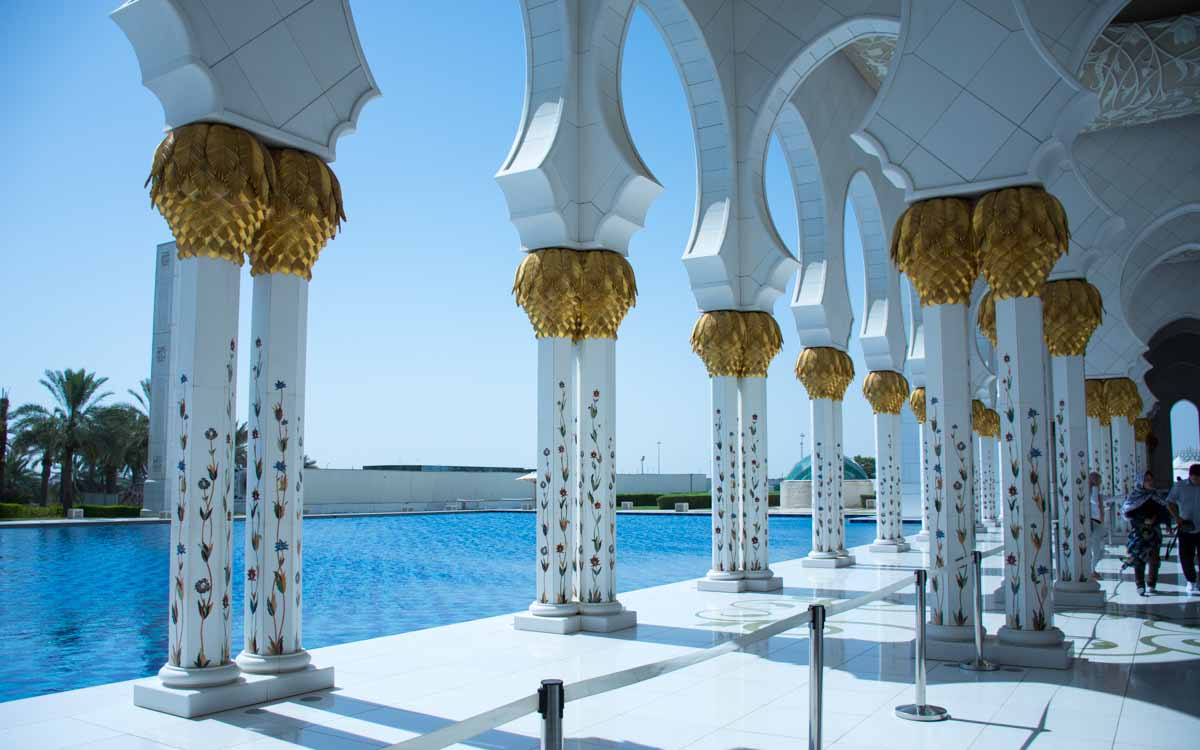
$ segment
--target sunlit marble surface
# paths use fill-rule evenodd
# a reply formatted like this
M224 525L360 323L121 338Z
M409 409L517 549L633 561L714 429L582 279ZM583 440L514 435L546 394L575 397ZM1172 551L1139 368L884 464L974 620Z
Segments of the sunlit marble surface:
M0 748L310 748L317 750L381 748L534 692L541 678L558 677L570 682L704 648L802 610L812 601L846 599L906 577L924 560L921 549L898 555L871 554L865 547L854 550L859 565L845 569L803 569L797 560L772 564L786 584L781 594L722 594L696 591L691 581L623 594L625 604L639 613L636 634L556 636L512 630L510 615L314 650L314 661L336 666L338 689L190 721L133 707L129 682L0 704ZM824 731L826 748L1196 748L1200 741L1200 600L1184 596L1177 564L1165 561L1157 598L1139 598L1113 547L1102 568L1110 602L1106 610L1059 612L1057 623L1075 642L1079 657L1070 671L1004 669L993 673L967 673L950 664L930 663L928 700L949 709L953 719L933 725L895 719L893 706L912 701L914 608L911 590L830 619L827 633ZM566 705L567 747L610 750L759 748L770 750L808 746L808 641L803 628L678 672ZM536 713L455 747L532 749L539 744ZM984 591L1000 589L998 556L985 562ZM1004 615L989 602L987 628L994 633ZM984 549L1000 544L996 534L980 540Z

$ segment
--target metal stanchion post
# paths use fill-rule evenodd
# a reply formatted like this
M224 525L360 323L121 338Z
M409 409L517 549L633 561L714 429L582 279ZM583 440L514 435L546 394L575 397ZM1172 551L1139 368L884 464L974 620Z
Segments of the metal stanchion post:
M541 681L541 686L538 691L538 712L542 715L541 750L563 750L563 718L565 702L563 684L562 680L556 679L547 679Z
M824 605L810 605L809 635L810 639L809 676L809 750L822 750L822 721L823 669L824 651L823 634L826 616L826 611Z
M915 572L916 605L915 610L915 703L895 707L895 714L901 718L916 721L938 721L950 718L946 709L926 703L926 654L925 631L927 570L921 569Z
M982 572L982 553L978 551L973 551L971 556L975 589L973 603L973 613L975 625L975 655L974 659L960 664L960 668L969 671L994 671L998 669L997 665L986 660L983 656L984 627L982 621L983 613Z

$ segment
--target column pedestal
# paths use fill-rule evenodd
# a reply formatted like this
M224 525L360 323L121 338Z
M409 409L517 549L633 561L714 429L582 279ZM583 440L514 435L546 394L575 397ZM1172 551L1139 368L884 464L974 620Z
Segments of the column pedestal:
M1053 494L1047 457L1049 421L1044 413L1045 389L1041 299L1034 297L996 299L998 375L998 406L1001 417L1001 465L1006 502L1004 579L1005 585L1006 623L996 634L1002 644L1027 649L1070 651L1061 631L1055 627L1051 563L1051 498Z
M769 494L767 464L767 426L766 377L739 377L740 486L742 499L742 557L746 590L761 592L779 590L783 585L782 579L774 575L769 565Z
M254 345L250 350L250 406L245 529L245 648L236 661L246 673L276 674L304 669L311 659L302 646L301 630L302 616L303 445L308 297L308 280L291 274L271 273L254 277L251 333Z
M969 450L971 427L971 399L968 376L967 335L967 310L964 304L952 303L924 307L926 354L926 424L929 430L929 449L931 468L930 550L929 555L930 584L928 638L930 656L937 658L941 642L964 643L973 641L975 629L973 613L974 577L969 574L969 557L975 545L975 526L970 501L973 458Z
M926 422L922 421L919 425L921 485L921 529L915 537L916 542L928 542L930 535L930 498L932 494L931 485L931 465L929 459L929 432Z
M711 441L711 506L712 548L711 567L705 577L697 582L698 590L732 593L743 591L744 572L741 568L741 508L739 442L739 397L738 378L731 376L715 376L710 379L712 428Z
M544 337L538 339L538 476L535 500L536 522L536 597L527 614L514 617L514 628L562 633L578 630L579 605L573 598L575 588L574 559L577 547L575 509L578 503L577 457L576 368L573 342L567 337Z
M1106 596L1099 583L1092 578L1089 551L1091 547L1091 518L1088 485L1088 421L1085 410L1084 361L1082 356L1055 356L1051 358L1055 435L1054 455L1057 467L1056 487L1060 532L1058 576L1054 588L1055 607L1103 607L1106 601Z
M876 480L876 509L877 537L869 547L869 551L883 553L900 553L908 550L909 546L903 536L901 510L901 496L902 490L898 444L900 428L900 415L880 412L875 414Z
M802 567L839 568L851 566L854 561L844 550L844 519L841 511L842 497L840 493L844 468L838 425L841 420L841 402L823 398L811 400L813 447L811 461L812 512L812 548L807 557L802 560Z
M627 611L617 598L615 581L617 554L616 544L615 387L615 338L588 338L577 343L579 389L578 414L580 497L579 553L577 563L578 590L581 629L593 632L611 632L636 625L636 613Z

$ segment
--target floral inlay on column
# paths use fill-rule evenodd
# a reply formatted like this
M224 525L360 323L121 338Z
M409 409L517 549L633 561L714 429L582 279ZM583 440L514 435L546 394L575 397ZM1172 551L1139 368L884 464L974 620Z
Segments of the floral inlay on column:
M182 644L183 628L180 611L186 606L185 585L185 556L188 550L182 540L187 537L188 511L188 485L186 460L180 460L177 465L177 473L179 494L175 509L178 525L174 527L174 533L171 542L176 554L170 609L173 636L169 656L169 663L174 666L182 666ZM178 413L181 421L178 439L182 453L186 455L189 433L188 392L187 385L189 380L186 373L180 375L180 397L178 401Z
M763 566L760 554L760 547L766 545L767 527L760 519L766 518L766 514L762 512L760 491L764 482L759 473L765 475L765 459L763 469L760 473L758 432L758 414L753 414L742 441L745 466L743 473L746 478L744 492L754 512L745 514L753 521L748 522L746 532L749 536L749 543L753 552L752 559L746 566L747 570L761 570Z
M941 458L943 450L943 438L940 417L939 399L932 396L929 400L927 424L929 431L932 460L932 484L930 522L932 559L929 580L933 596L931 620L934 625L944 625L943 613L946 593L941 590L941 572L946 566L945 543L945 533L941 526L945 492L945 479Z

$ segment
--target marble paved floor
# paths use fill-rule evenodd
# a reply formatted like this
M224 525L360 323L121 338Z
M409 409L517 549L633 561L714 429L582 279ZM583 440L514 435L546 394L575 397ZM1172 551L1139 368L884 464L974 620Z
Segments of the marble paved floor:
M513 631L509 615L315 650L314 661L337 668L337 689L190 721L133 707L129 681L0 704L0 748L196 749L309 748L316 750L363 750L383 747L527 695L547 676L574 681L702 649L804 609L811 601L847 599L910 575L924 554L874 555L862 548L855 567L841 570L807 570L794 560L772 566L786 581L782 594L718 594L697 592L691 581L631 592L621 599L640 616L636 633L559 636ZM990 674L964 673L955 665L930 662L928 701L946 707L954 718L937 724L910 723L893 717L893 706L912 701L913 596L911 590L829 619L825 676L825 747L843 750L893 748L1200 748L1200 599L1184 597L1176 564L1166 561L1159 597L1140 598L1114 556L1101 566L1111 598L1107 610L1060 612L1057 620L1081 656L1069 671L1006 668ZM808 646L806 630L795 630L759 643L748 652L730 654L626 688L567 704L565 719L569 747L593 750L805 748L808 729ZM536 748L538 727L536 713L454 747ZM998 556L985 561L985 592L1000 588ZM990 633L1002 623L1003 611L989 611L985 618ZM980 541L985 549L1000 543L997 535Z

